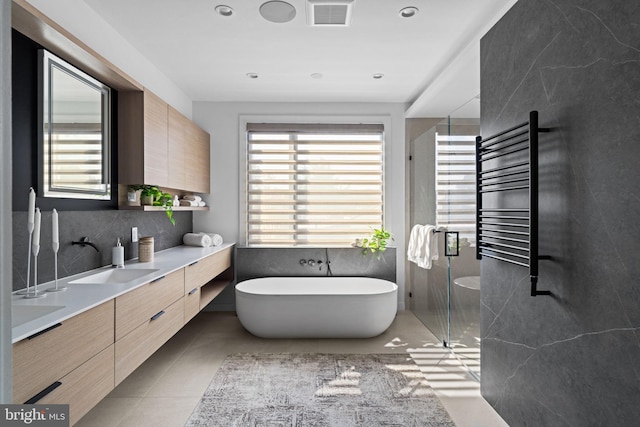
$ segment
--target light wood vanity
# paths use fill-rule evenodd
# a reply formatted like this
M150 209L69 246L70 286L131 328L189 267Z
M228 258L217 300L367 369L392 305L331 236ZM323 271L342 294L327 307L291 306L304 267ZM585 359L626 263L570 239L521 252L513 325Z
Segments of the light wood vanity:
M62 403L70 405L71 425L76 422L156 351L198 313L234 279L232 261L233 245L228 245L218 251L167 273L152 278L147 282L81 313L14 343L13 348L13 389L14 403ZM70 288L66 291L70 294L75 290Z

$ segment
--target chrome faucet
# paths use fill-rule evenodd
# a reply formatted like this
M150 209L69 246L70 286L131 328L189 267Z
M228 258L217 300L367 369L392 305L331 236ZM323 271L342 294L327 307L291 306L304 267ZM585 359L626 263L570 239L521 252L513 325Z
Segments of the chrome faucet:
M90 242L88 237L83 237L78 241L72 241L72 245L79 245L83 246L83 247L88 245L92 247L98 252L100 252L100 251L96 245L94 243Z

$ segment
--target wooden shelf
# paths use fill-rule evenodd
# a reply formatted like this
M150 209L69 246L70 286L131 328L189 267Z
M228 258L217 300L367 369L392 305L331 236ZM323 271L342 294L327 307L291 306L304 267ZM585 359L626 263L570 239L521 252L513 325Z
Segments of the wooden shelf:
M228 280L221 279L215 280L215 279L200 288L200 311L205 307L229 285L230 281Z
M164 211L165 209L160 206L151 206L147 205L143 206L134 206L122 205L117 208L123 210L131 210L154 211ZM180 206L178 207L173 207L172 210L175 211L207 211L211 208L208 206L201 207L199 206Z

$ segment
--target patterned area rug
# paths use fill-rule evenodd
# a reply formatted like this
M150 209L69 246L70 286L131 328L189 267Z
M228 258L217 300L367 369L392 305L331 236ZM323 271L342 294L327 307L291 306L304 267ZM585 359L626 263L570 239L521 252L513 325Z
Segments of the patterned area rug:
M404 427L451 426L455 425L410 357L398 354L351 354L341 355L319 354L234 354L226 358L185 426L218 426L285 427L400 426Z

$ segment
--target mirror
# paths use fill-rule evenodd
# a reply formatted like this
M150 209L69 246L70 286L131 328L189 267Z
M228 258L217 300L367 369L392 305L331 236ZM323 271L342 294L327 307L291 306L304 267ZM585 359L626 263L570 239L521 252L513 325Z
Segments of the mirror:
M41 48L39 62L40 85L39 90L39 180L42 196L48 197L102 200L109 200L111 196L110 157L110 128L111 92L110 88L73 66Z

